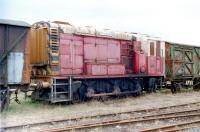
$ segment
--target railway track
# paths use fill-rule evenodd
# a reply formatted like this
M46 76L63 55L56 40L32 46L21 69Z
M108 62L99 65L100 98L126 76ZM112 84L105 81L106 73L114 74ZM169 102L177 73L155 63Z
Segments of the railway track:
M162 126L157 128L147 129L140 131L143 132L157 132L161 131L170 132L180 131L189 129L196 128L200 129L200 120L195 120L197 121L186 122L173 125Z
M68 127L45 130L43 131L48 132L67 131L79 129L86 129L98 127L103 127L117 125L130 124L144 122L149 122L159 120L182 119L180 118L193 118L200 117L200 108L197 106L200 106L200 102L197 102L193 103L185 104L169 106L157 108L138 110L127 111L112 113L105 114L101 114L90 116L86 116L75 118L70 118L58 120L53 120L45 122L41 122L26 124L11 126L2 127L1 130L13 130L11 129L17 130L25 128L29 128L37 126L49 125L54 125L57 123L73 121L76 122L81 120L82 119L88 119L97 118L99 119L105 117L113 117L125 114L130 114L131 118L121 119L116 119L103 121L92 123L82 124L70 126ZM173 111L168 112L170 108L171 109L181 109L184 108L190 108L189 110L185 110ZM133 116L134 114L138 114L143 116ZM192 109L189 107L196 107L198 108Z
M83 124L72 126L67 127L63 128L58 128L46 130L40 131L43 132L52 132L69 131L73 131L79 129L89 129L99 127L103 127L117 125L121 125L129 123L133 124L138 123L148 122L152 121L165 120L173 119L184 118L189 118L200 117L200 113L191 114L183 115L179 115L171 116L172 113L168 113L170 114L165 113L164 115L166 115L163 117L156 117L159 116L163 116L163 114L156 115L149 116L145 116L138 119L137 118L133 118L117 120L112 120L100 122L95 123ZM200 120L198 120L191 123L196 123L200 124ZM155 130L147 130L143 132L153 131ZM178 114L174 112L173 114ZM157 129L160 130L160 128ZM174 125L177 126L179 125ZM166 116L167 114L168 116Z

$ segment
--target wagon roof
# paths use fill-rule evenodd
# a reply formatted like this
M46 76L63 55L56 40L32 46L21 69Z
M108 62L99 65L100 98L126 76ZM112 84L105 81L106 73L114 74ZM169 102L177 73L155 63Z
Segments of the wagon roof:
M0 24L11 25L16 26L27 27L31 27L31 25L26 22L22 21L14 20L4 19L0 19Z
M176 45L182 46L193 47L200 48L200 46L197 44L190 44L180 43L168 41L165 41L165 42Z

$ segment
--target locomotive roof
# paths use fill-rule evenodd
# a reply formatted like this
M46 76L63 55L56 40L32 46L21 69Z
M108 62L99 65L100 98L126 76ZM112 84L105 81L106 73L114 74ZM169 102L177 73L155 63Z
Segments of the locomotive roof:
M142 39L158 40L160 41L162 40L158 37L150 36L152 35L138 33L128 32L115 31L110 29L98 29L91 26L80 27L76 26L73 25L67 22L57 21L49 21L47 22L43 21L39 21L41 22L37 22L32 25L32 28L45 28L43 27L50 28L58 28L64 33L77 34L82 35L97 36L111 38L121 39L125 40Z
M73 25L67 22L57 21L47 21L49 22L43 21L39 21L41 22L37 22L32 25L32 28L41 28L45 27L52 28L59 28L63 31L61 32L67 33L78 34L83 35L96 36L112 38L128 40L136 39L139 40L151 40L167 42L173 44L185 46L200 47L197 45L193 45L180 43L172 42L165 40L159 37L154 36L147 34L131 32L122 32L114 31L110 29L97 29L91 26L79 27Z
M31 25L26 22L22 21L14 20L4 19L0 19L0 24L9 25L16 26L27 27L31 27Z

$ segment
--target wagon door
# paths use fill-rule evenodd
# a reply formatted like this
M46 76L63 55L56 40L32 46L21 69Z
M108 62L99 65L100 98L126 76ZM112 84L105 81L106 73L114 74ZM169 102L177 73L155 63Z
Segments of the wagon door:
M29 29L30 27L22 22L17 25L15 25L14 21L6 21L6 20L1 23L2 20L0 20L0 69L0 84L3 84L7 85L8 84L12 85L19 84L26 84L30 82L29 77L29 62L28 58L29 54L28 49L28 37ZM10 23L14 23L11 27Z
M184 65L185 63L184 70L184 75L187 76L193 76L194 72L193 65L194 65L193 58L194 54L193 53L193 48L189 47L185 46L187 47L184 47Z
M193 59L194 65L193 64L194 74L196 76L200 76L200 48L194 47L194 49L193 53L194 51L193 55Z

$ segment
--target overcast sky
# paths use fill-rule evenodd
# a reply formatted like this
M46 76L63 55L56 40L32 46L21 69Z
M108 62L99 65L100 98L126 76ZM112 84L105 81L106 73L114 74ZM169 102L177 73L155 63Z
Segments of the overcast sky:
M0 18L21 20L26 21L31 24L37 21L59 20L63 21L67 21L74 25L79 26L91 26L99 28L107 28L112 29L116 31L123 31L144 33L160 37L166 40L171 41L189 44L198 45L200 46L200 0L0 0Z

